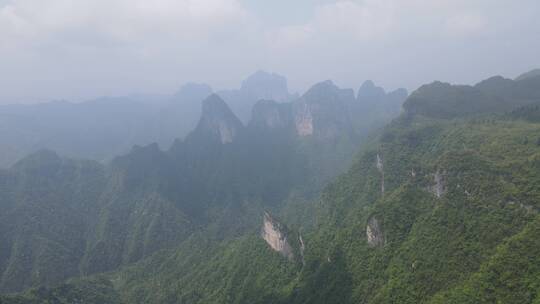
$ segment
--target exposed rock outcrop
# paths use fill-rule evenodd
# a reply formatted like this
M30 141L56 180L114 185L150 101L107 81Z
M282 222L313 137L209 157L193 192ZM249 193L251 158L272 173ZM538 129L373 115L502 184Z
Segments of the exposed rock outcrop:
M267 212L264 213L263 226L261 232L261 236L272 249L280 254L290 260L294 260L294 254L293 249L289 242L287 228L277 221Z
M444 176L445 174L446 173L440 170L437 170L433 175L433 183L432 185L428 187L428 191L433 194L438 198L440 198L445 194L447 190L446 185L446 181Z
M378 220L374 216L369 219L367 224L366 229L367 242L370 247L379 247L384 245L385 241L384 235L382 229L382 228Z

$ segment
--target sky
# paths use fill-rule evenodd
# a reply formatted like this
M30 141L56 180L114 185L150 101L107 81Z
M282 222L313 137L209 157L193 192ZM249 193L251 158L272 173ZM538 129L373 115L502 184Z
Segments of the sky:
M438 80L454 83L472 84L490 76L499 75L512 78L521 73L540 66L540 0L271 0L0 0L0 103L38 102L56 99L78 101L106 95L153 94L170 94L187 82L207 83L216 89L237 88L245 77L259 69L282 74L288 78L290 90L302 93L316 82L331 79L341 87L358 88L364 80L370 79L388 89L403 87L412 90L423 84Z

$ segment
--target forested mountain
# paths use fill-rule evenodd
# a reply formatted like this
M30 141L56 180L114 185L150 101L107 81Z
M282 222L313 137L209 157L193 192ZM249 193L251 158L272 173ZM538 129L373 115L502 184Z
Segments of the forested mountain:
M458 86L437 82L420 87L405 101L403 113L379 130L373 130L369 140L357 120L375 122L381 110L359 111L362 98L378 96L387 103L400 91L385 95L368 81L356 95L350 90L340 89L330 81L320 82L291 104L264 100L255 104L251 121L245 126L216 94L205 99L197 128L183 141L177 140L167 152L154 145L134 148L129 154L116 158L109 166L63 159L50 152L42 152L25 159L1 175L1 207L8 212L0 227L9 253L2 257L3 291L17 291L34 286L21 294L4 296L3 303L259 303L538 303L540 288L540 202L540 76L513 81L496 76L473 86ZM61 220L62 213L41 211L31 214L34 205L48 206L67 205L66 212L80 212L80 220ZM47 277L43 271L67 261L74 261L75 269L58 277ZM75 244L58 239L69 231ZM344 166L349 170L334 179ZM27 189L27 185L35 185L36 193ZM22 256L17 246L27 246Z
M2 245L0 260L0 289L4 292L22 291L26 287L57 284L68 278L105 272L139 261L159 251L181 247L203 237L213 246L258 229L261 214L265 210L286 214L292 222L301 224L304 217L313 213L303 203L315 198L322 186L348 165L367 129L355 129L350 121L379 115L379 125L387 117L377 113L346 110L355 99L352 90L343 90L328 81L316 85L298 100L287 104L263 99L253 107L253 119L245 126L218 95L212 94L202 102L202 111L196 128L183 140L178 140L165 152L155 144L134 147L127 155L116 157L107 165L92 161L80 161L62 157L49 150L41 150L21 160L9 169L0 171L0 203L3 211L0 217L0 237ZM194 91L206 91L200 85Z

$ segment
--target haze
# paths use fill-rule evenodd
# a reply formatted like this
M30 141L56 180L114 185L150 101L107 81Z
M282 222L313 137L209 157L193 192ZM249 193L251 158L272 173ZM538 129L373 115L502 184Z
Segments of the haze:
M330 78L340 86L357 88L365 79L371 79L388 88L404 87L411 89L434 79L458 83L473 83L493 74L514 77L524 71L540 66L540 2L533 0L514 1L508 0L386 0L346 1L166 0L78 0L0 0L0 103L38 102L55 99L82 100L105 95L122 95L134 93L172 93L183 83L192 81L208 83L217 89L238 87L241 80L258 68L287 75L291 91L302 92L315 82Z

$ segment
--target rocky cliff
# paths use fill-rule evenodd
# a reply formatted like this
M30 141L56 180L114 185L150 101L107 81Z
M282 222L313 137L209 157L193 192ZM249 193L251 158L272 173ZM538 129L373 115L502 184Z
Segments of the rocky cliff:
M261 232L261 236L272 249L288 259L292 261L295 257L294 254L293 249L289 242L287 228L273 218L269 213L265 212L263 220L263 226Z

